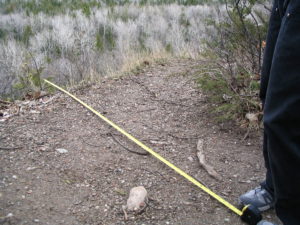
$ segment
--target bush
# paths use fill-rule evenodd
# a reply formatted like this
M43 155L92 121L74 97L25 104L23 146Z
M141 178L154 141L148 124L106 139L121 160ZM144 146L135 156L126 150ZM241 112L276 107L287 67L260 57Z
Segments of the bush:
M32 5L28 13L24 11L14 13L10 15L0 15L0 81L0 95L15 92L11 85L17 82L18 77L27 74L22 65L28 61L32 72L37 71L31 58L25 57L30 52L38 64L46 68L40 71L43 78L49 75L53 77L57 83L71 85L82 80L97 81L101 76L118 73L132 67L138 61L142 61L141 57L149 57L182 56L197 57L202 48L198 40L206 37L203 21L209 15L215 15L214 7L207 6L184 6L180 5L146 6L133 5L95 8L91 8L89 16L80 8L76 10L68 9L68 13L52 15L41 13L35 14L31 11L45 2L41 0ZM65 4L71 0L59 1L63 4L62 11ZM75 7L79 7L76 0L72 0ZM29 0L22 3L34 2L33 0ZM83 3L88 1L80 1Z
M249 1L243 0L232 0L226 4L227 14L223 19L220 14L218 20L214 19L208 20L207 23L213 29L209 30L210 38L206 42L205 57L209 59L207 67L203 69L198 81L201 87L207 94L210 101L216 106L212 109L216 114L218 119L222 121L232 119L243 120L246 113L259 113L261 109L260 102L258 97L259 89L260 72L262 64L262 56L265 40L267 28L267 12L263 10L261 6L265 1L253 0Z
M0 39L5 39L6 38L7 32L3 29L0 28Z
M98 32L96 34L96 48L98 51L103 52L104 50L108 50L110 51L114 49L116 45L116 41L117 37L116 33L111 26L108 26L102 25L98 28Z

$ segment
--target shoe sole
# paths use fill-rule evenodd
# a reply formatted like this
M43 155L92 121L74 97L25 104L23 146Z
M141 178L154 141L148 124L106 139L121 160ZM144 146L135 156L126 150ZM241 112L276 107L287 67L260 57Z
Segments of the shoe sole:
M266 211L274 208L274 206L268 205L267 206L259 207L256 208L261 212L265 212ZM241 210L242 209L247 205L245 204L239 199L238 200L238 206Z

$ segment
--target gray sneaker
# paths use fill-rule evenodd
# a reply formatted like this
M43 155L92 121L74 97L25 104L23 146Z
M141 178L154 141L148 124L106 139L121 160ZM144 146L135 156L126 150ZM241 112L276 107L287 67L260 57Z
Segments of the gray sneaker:
M256 225L276 225L276 224L263 220L261 221Z
M274 207L274 197L265 189L261 187L256 187L258 188L253 189L244 194L239 197L239 204L243 206L248 205L252 205L257 208L260 212L262 212Z

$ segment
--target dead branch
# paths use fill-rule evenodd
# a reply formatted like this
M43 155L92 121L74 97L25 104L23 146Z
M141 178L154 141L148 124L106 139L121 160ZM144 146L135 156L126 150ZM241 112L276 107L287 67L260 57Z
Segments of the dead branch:
M122 210L124 214L124 220L127 221L128 219L128 215L126 211L126 207L124 206L123 205Z
M221 180L221 177L215 170L211 165L207 164L204 153L204 141L201 139L199 139L197 145L197 156L199 160L200 164L208 173L211 176L217 180Z
M123 145L119 140L117 140L115 136L111 133L107 134L118 144L126 150L132 153L139 155L149 155L149 152L140 152L132 150Z
M22 147L21 146L15 147L1 147L0 145L0 150L12 150L21 149Z

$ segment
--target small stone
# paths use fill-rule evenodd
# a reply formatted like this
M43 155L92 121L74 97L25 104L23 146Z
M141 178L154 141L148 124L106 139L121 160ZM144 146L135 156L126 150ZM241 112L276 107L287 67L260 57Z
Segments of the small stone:
M34 219L35 224L36 223L40 222L40 220L38 219Z
M258 120L258 114L251 113L247 113L245 117L251 122L257 122Z
M30 113L35 114L40 114L42 112L35 110L31 110Z
M12 176L13 179L17 179L18 177L15 175Z
M226 222L230 222L230 219L229 218L225 218L224 221Z
M9 217L13 217L14 216L13 213L8 213L6 217L9 218Z
M130 211L136 211L140 209L140 207L142 207L144 206L146 201L147 201L147 190L142 186L138 186L140 187L135 187L130 190L129 197L127 201L127 209Z
M56 151L62 154L67 153L68 153L68 150L62 148L58 148L57 150L56 148Z
M188 159L189 161L193 162L193 157L189 156Z
M100 209L100 206L95 206L95 209L98 210Z
M29 167L25 170L30 171L35 170L37 168L35 167Z

